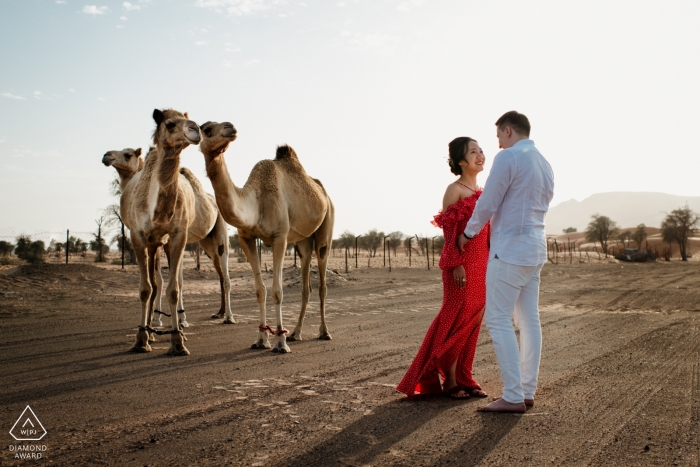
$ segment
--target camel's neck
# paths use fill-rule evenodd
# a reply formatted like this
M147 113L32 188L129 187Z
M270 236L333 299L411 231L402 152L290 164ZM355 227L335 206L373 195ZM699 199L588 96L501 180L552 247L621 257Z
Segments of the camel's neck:
M154 214L154 220L157 222L168 222L173 216L177 199L178 187L180 154L183 149L166 148L164 149L159 147L157 150L157 168L154 179L158 184L158 194Z
M242 189L235 186L232 180L222 153L217 151L216 153L205 154L206 170L213 187L218 207L225 221L231 225L240 228L250 227L255 225L257 221L257 205L256 198L249 195L247 187Z
M131 180L136 172L130 170L126 170L117 168L117 172L120 179L120 190L123 194L127 185Z

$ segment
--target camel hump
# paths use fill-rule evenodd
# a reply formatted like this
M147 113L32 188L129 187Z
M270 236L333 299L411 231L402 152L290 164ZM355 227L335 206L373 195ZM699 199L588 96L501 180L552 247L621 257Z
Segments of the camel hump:
M278 146L276 153L276 160L291 159L298 159L297 155L291 147L287 145Z
M190 183L190 185L194 188L196 192L204 192L200 182L198 179L190 169L181 166L179 173Z

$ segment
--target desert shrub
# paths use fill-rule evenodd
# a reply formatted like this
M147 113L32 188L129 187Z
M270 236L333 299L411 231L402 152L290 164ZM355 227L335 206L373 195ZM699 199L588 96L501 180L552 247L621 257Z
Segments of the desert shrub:
M30 263L44 262L45 246L44 242L40 240L36 241L32 241L30 237L25 235L20 235L16 240L17 244L15 248L15 254L20 258L25 260Z
M6 241L0 241L0 256L6 256L10 255L13 250L15 246L12 244Z

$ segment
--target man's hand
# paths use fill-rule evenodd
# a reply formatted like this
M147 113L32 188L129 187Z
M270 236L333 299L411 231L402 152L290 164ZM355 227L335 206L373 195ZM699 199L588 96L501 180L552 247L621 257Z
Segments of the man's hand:
M462 253L463 252L466 245L471 239L466 238L463 233L461 234L458 239L458 248L460 253Z

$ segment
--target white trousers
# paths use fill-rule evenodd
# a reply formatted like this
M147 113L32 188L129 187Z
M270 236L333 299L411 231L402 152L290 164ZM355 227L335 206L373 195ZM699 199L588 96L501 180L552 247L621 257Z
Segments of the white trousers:
M521 403L526 398L530 399L534 398L538 377L542 341L538 305L540 274L543 264L532 266L520 266L507 263L497 258L492 258L488 263L486 279L486 301L484 321L490 333L503 380L503 399L511 403ZM520 347L518 347L513 321L520 331Z

